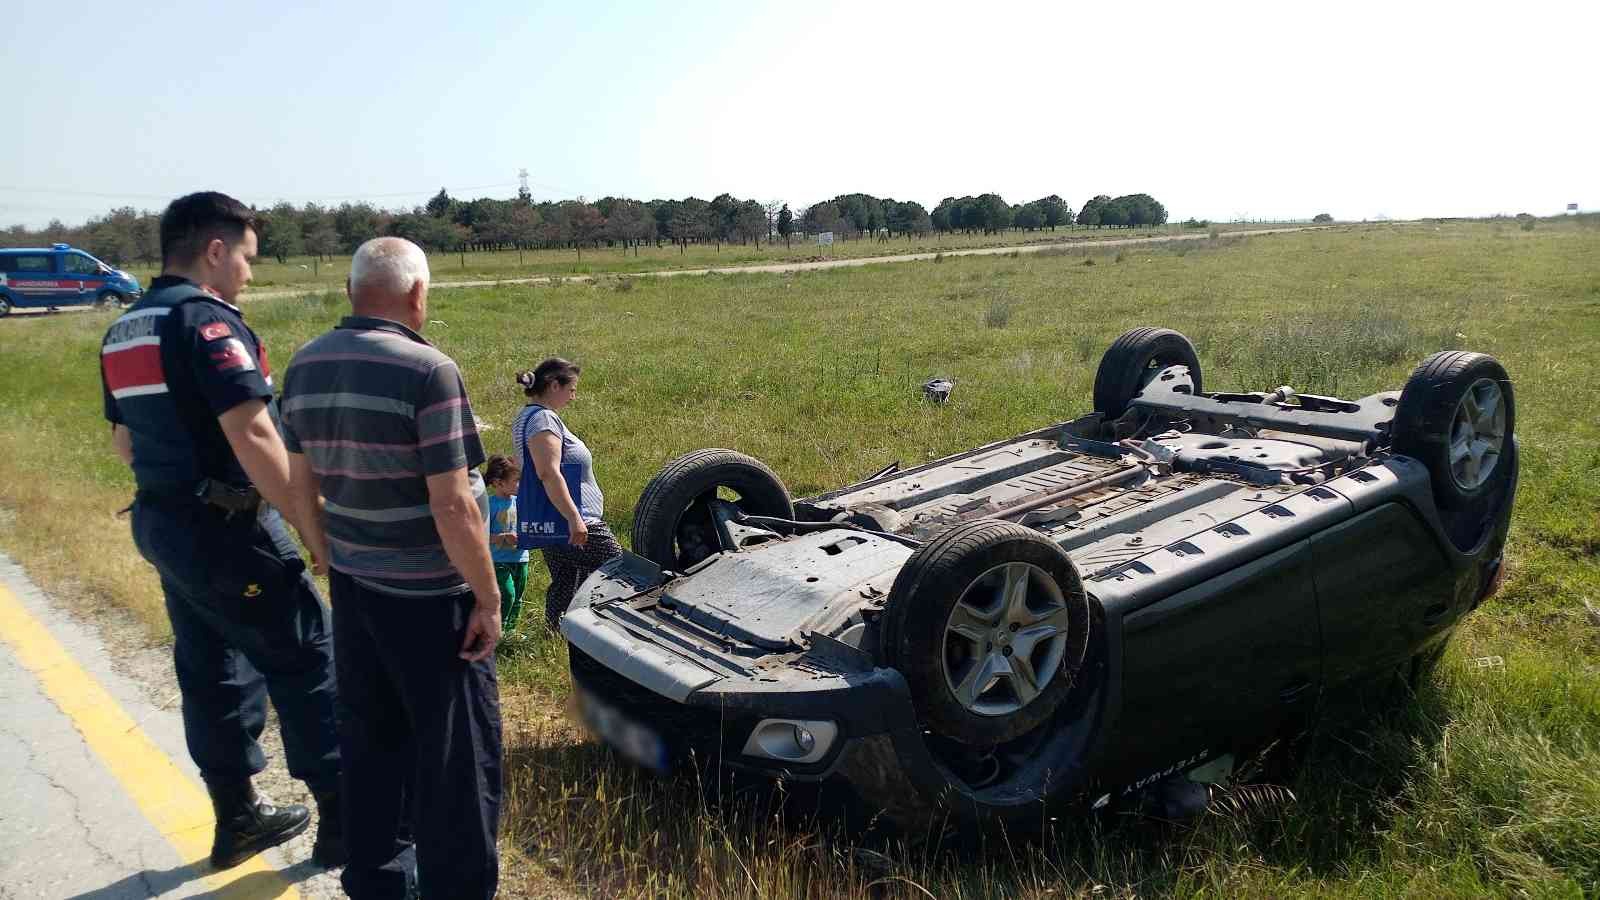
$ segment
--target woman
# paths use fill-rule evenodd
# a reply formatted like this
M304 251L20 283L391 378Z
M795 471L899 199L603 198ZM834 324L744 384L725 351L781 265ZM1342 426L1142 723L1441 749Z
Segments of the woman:
M586 445L568 430L558 415L576 396L580 366L561 358L549 358L534 369L516 376L529 400L513 426L514 446L525 447L534 471L524 468L521 478L538 477L553 505L565 519L571 533L568 545L546 547L541 550L552 580L545 599L545 616L554 631L580 585L595 569L621 553L621 547L602 519L603 497L594 476L592 456ZM561 471L562 464L581 466L580 497L573 498Z

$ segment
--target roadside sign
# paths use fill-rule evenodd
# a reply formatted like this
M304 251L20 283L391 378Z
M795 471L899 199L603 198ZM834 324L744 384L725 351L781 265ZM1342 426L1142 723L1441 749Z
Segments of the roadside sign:
M1574 202L1575 203L1568 203L1566 209L1569 211L1577 211L1579 207L1579 204Z
M817 234L817 244L820 246L831 246L834 242L834 236L833 232L822 232Z

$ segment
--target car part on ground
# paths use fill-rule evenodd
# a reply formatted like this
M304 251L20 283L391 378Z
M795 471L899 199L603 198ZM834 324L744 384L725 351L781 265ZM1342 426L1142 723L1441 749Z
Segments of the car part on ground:
M770 468L731 450L696 451L670 462L645 491L635 518L636 548L586 582L562 624L580 697L593 698L608 741L652 765L687 759L796 780L843 783L883 818L910 829L949 818L974 826L1038 824L1045 805L1125 805L1152 787L1183 810L1197 809L1192 782L1305 728L1329 691L1398 671L1418 680L1436 662L1461 618L1496 589L1518 472L1511 384L1491 357L1457 351L1430 357L1401 389L1352 400L1304 394L1287 385L1265 393L1202 393L1191 343L1167 329L1131 330L1101 360L1094 413L904 470L886 468L867 480L792 503Z

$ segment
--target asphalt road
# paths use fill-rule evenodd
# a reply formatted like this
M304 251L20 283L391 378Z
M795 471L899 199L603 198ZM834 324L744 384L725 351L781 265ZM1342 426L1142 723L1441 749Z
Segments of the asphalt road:
M202 895L253 898L298 898L307 879L331 880L307 860L294 865L273 852L225 873L212 872L207 859L213 818L197 773L186 754L177 700L154 701L147 686L113 670L118 648L108 648L96 631L56 608L9 559L0 553L0 736L0 898L124 900Z

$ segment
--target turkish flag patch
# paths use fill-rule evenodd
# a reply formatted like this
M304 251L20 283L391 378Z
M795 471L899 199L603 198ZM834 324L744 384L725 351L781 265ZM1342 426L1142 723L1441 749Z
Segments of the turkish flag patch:
M226 322L216 321L201 326L199 333L203 340L213 341L232 336L231 330Z

